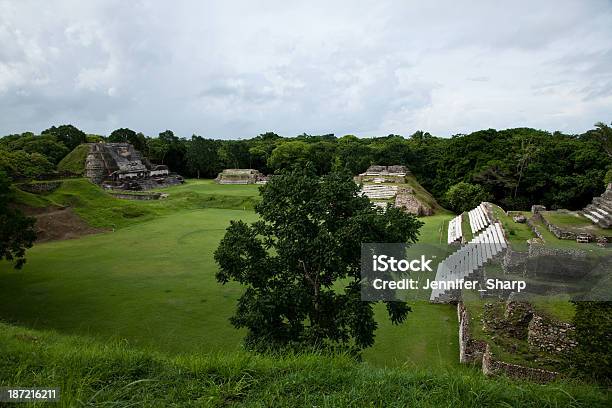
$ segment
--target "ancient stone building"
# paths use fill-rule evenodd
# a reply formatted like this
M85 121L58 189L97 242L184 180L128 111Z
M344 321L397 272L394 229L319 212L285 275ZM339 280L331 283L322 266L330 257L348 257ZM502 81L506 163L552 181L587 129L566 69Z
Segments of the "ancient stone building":
M134 190L143 190L183 183L183 177L171 173L166 165L153 165L137 150L130 143L89 143L90 149L85 162L85 174L93 183L102 185L107 188Z
M267 182L268 178L260 173L258 170L252 169L226 169L219 173L215 181L220 184L263 184Z
M407 176L412 174L405 166L397 165L388 166L372 165L365 172L354 177L354 181L361 186L361 193L371 199L374 205L385 209L389 203L398 208L402 209L406 212L420 216L433 215L433 209L418 199L414 189L406 184Z

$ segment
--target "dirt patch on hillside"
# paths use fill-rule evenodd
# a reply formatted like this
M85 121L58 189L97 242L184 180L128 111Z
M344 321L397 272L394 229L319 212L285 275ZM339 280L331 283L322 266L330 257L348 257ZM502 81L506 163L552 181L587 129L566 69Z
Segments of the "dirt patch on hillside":
M69 207L57 207L35 208L29 207L20 209L27 215L36 218L36 222L37 242L44 242L77 238L81 236L105 232L105 229L95 228L90 226Z

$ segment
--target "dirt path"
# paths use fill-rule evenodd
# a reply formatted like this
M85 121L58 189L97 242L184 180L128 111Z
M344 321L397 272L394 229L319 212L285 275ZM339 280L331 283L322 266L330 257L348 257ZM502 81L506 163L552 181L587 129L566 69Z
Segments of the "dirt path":
M95 228L90 226L69 207L49 207L45 208L27 208L22 210L25 214L36 218L37 242L44 242L77 238L81 236L105 232L105 229Z

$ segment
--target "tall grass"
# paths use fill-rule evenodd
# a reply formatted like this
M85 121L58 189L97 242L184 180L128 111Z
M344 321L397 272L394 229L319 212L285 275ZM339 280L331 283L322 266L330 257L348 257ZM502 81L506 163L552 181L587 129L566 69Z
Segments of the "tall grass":
M186 355L171 358L158 353L133 349L121 342L103 344L87 338L61 336L52 332L32 331L0 323L0 385L28 387L61 386L61 406L275 406L285 407L306 406L333 407L345 406L416 407L462 406L549 407L586 407L609 406L609 392L586 385L566 383L543 385L511 381L505 378L489 379L469 368L428 371L401 368L379 369L351 360L348 356L296 355L263 356L244 352L208 355Z

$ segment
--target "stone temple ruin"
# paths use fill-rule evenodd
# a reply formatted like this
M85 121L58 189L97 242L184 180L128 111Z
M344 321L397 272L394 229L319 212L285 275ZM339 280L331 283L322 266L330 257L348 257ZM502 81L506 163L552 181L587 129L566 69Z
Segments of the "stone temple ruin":
M88 143L90 149L85 162L85 174L92 182L109 189L132 190L145 190L184 183L183 177L169 172L168 166L151 164L146 158L129 143Z
M215 178L215 182L219 184L264 184L268 181L268 177L261 174L258 170L252 169L225 169Z
M592 202L581 213L595 224L603 228L612 228L612 183L609 183L606 190L600 197L595 197Z
M361 192L371 200L374 205L385 209L389 203L410 213L420 216L433 215L433 209L419 200L416 196L414 189L410 186L406 185L406 178L411 172L404 166L398 165L386 166L372 165L364 172L355 177L355 182L361 185Z

